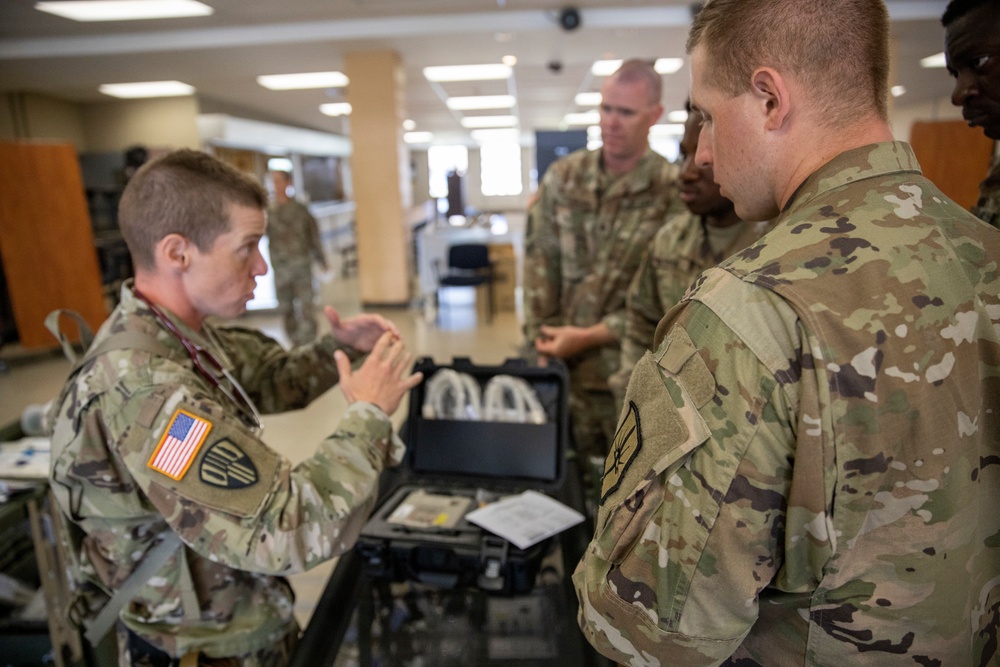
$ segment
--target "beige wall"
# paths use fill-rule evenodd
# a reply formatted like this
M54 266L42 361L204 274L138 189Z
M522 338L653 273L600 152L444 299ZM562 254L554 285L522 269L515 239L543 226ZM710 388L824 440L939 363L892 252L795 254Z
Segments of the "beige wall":
M24 139L33 139L50 140L72 144L79 151L85 150L86 146L80 105L30 93L8 93L0 97L0 138L9 140Z
M195 97L177 97L145 100L112 101L88 104L83 108L83 122L87 143L87 150L96 152L124 150L133 144L140 144L153 148L202 148L197 125L198 105Z
M898 98L890 113L890 122L895 138L902 141L909 141L913 124L919 121L959 120L962 118L961 108L952 105L949 98L942 98L929 103L905 106L899 101L904 98Z

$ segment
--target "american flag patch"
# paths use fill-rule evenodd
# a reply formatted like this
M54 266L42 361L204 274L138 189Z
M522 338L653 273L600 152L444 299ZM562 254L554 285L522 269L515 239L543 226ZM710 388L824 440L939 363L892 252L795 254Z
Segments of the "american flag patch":
M181 480L194 460L199 449L212 427L211 423L182 410L176 410L166 431L148 463L148 467L162 473L175 480Z

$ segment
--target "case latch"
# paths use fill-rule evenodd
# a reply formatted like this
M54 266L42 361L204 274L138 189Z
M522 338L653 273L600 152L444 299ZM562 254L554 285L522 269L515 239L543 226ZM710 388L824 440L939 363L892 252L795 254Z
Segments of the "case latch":
M509 542L501 538L489 535L484 535L481 541L479 574L477 580L477 584L481 589L491 591L499 591L504 588L508 554Z

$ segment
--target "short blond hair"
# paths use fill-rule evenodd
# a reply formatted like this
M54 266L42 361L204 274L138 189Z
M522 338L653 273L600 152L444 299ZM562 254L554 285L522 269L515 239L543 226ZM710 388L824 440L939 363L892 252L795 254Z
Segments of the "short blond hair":
M655 71L654 65L651 61L639 59L630 59L624 61L611 77L621 83L645 83L650 93L650 103L654 105L661 103L663 83L661 75Z
M689 55L698 45L704 45L708 82L733 97L747 92L753 70L765 65L793 76L805 86L830 126L840 127L864 115L874 113L883 120L888 119L889 43L889 15L883 0L709 0L695 18L687 43Z

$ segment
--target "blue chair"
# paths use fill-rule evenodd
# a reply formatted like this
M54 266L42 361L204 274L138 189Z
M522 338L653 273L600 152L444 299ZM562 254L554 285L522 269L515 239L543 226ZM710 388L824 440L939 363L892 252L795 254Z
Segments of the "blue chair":
M448 253L447 272L442 275L438 270L438 262L434 263L438 276L438 286L436 294L439 314L441 302L440 295L442 289L450 287L475 287L486 286L489 300L487 314L487 322L491 322L494 310L494 296L493 291L494 275L493 266L489 258L488 246L484 244L458 244L450 247Z

